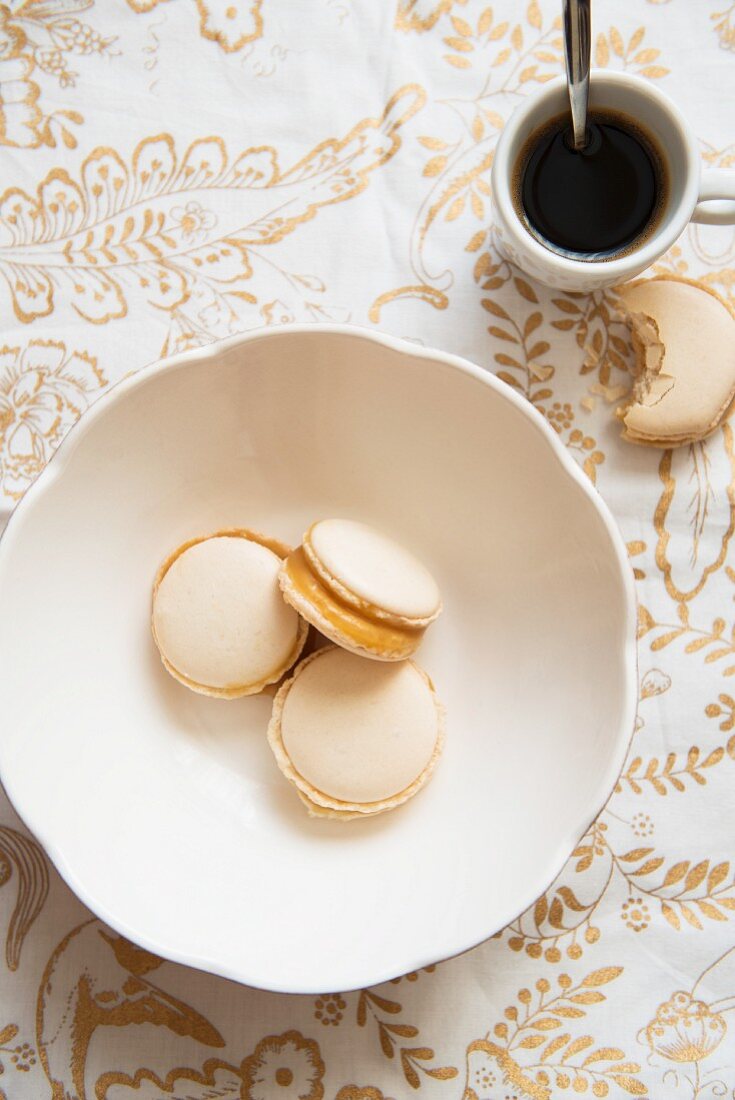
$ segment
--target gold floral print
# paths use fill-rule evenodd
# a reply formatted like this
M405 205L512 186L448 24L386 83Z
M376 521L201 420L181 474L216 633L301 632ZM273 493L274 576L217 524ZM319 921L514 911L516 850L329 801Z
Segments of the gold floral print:
M502 1018L484 1038L473 1041L467 1049L467 1070L463 1100L493 1100L500 1095L499 1085L513 1089L513 1096L535 1100L551 1100L568 1089L574 1093L588 1092L595 1097L640 1096L648 1093L645 1085L639 1078L640 1064L627 1060L624 1050L607 1045L598 1045L591 1034L572 1036L570 1028L606 999L600 988L616 980L624 972L622 967L610 966L591 971L577 984L568 974L557 975L555 990L546 978L537 979L534 989L522 988L518 990L516 1002L505 1007Z
M634 897L630 896L624 903L621 910L621 916L627 927L636 932L644 931L650 924L651 916L648 906L640 897Z
M650 846L625 847L610 833L609 824L623 821L608 807L573 851L570 861L553 886L500 934L511 950L555 964L565 957L578 960L586 947L597 943L601 934L593 920L616 890L626 889L619 914L627 928L640 933L651 927L654 915L659 913L677 932L687 927L702 930L708 921L727 921L735 909L735 880L728 861L721 862L678 860L667 863L667 859ZM671 752L663 762L653 756L646 765L638 755L627 764L615 790L640 794L649 790L662 794L686 791L685 779L694 780L694 786L706 784L706 771L725 760L735 760L735 735L725 748L721 745L704 755L693 745L683 759ZM650 815L637 814L628 823L635 836L651 836L654 830Z
M722 48L728 50L735 50L735 2L723 9L710 14L710 18Z
M293 1028L281 1034L266 1036L257 1043L253 1051L237 1065L215 1058L207 1059L200 1069L185 1067L174 1068L162 1077L149 1068L142 1068L132 1075L110 1070L98 1079L95 1090L96 1100L132 1100L142 1094L148 1096L146 1085L154 1086L155 1094L190 1100L283 1100L322 1100L325 1094L323 1079L325 1068L318 1043ZM345 1086L343 1100L390 1100L377 1090Z
M141 1068L132 1075L119 1071L110 1070L101 1074L95 1083L94 1100L138 1100L148 1085L157 1090L154 1095L186 1100L242 1100L243 1081L240 1067L216 1058L206 1059L199 1070L189 1067L175 1067L163 1076L148 1068ZM66 1100L67 1094L59 1093ZM55 1094L50 1100L56 1100Z
M659 537L656 550L656 562L663 575L666 589L673 600L688 601L701 592L708 580L724 563L735 527L735 458L732 429L726 422L718 431L704 441L663 453L659 468L659 476L664 488L654 514L654 526ZM715 488L719 483L727 486L726 492L717 492ZM676 545L676 539L684 539L685 546Z
M635 835L641 837L647 837L653 835L655 828L655 824L649 813L638 812L632 816L631 826Z
M634 72L638 75L652 79L657 79L667 75L670 69L652 63L658 60L661 51L655 48L645 47L641 49L646 32L644 26L639 26L632 34L627 43L618 29L612 25L607 33L600 33L597 37L595 47L595 64L600 67L611 66Z
M18 1042L13 1047L9 1045L16 1039L20 1031L16 1024L8 1024L0 1030L0 1073L5 1072L7 1061L7 1068L11 1067L22 1074L28 1073L37 1062L36 1053L32 1045L27 1042Z
M86 1090L87 1057L93 1037L99 1029L122 1028L144 1024L158 1026L211 1047L223 1047L224 1041L214 1026L193 1008L150 981L149 974L161 966L162 960L107 929L98 920L89 920L71 930L55 949L46 966L39 986L36 1017L38 1052L41 1064L51 1086L53 1099L93 1100ZM114 1083L119 1083L121 1075L107 1074L94 1090L98 1098Z
M701 972L688 990L679 989L658 1005L654 1015L638 1034L638 1042L648 1049L649 1065L664 1067L663 1080L685 1085L693 1100L711 1096L726 1096L729 1084L721 1078L721 1074L731 1069L731 1062L723 1045L728 1038L727 1014L732 1011L734 1000L732 994L732 966L733 948L729 948ZM713 981L728 990L728 995L716 1000L704 1000L703 993L705 988L713 989Z
M720 693L717 702L708 704L705 709L705 712L709 718L720 718L719 728L724 731L729 731L735 728L735 699L730 695L726 693Z
M314 1016L324 1026L339 1026L343 1018L346 1007L346 1002L340 994L324 994L314 1000Z
M410 1086L415 1089L422 1087L420 1073L437 1080L449 1080L457 1076L458 1070L452 1066L431 1066L424 1063L434 1061L435 1053L433 1048L423 1045L412 1045L412 1041L419 1038L419 1029L413 1025L397 1021L393 1018L402 1013L402 1005L369 988L360 992L357 1004L356 1020L359 1027L366 1027L370 1019L376 1025L381 1051L386 1058L393 1059L398 1052L403 1075Z
M645 1040L652 1051L673 1062L698 1062L710 1056L719 1047L725 1036L728 1027L722 1014L712 1012L704 1001L695 1000L686 991L678 991L667 1001L659 1005L654 1018L644 1030Z
M107 381L96 360L86 352L69 350L63 342L37 339L29 342L23 347L0 347L0 491L13 500L18 500L41 470L67 430L87 407Z
M199 18L199 29L202 37L214 42L226 53L234 53L263 35L263 0L194 0ZM170 0L126 0L132 10L138 13L147 13Z
M253 1052L242 1064L243 1089L241 1095L243 1100L271 1100L275 1093L283 1100L320 1100L324 1096L323 1077L325 1068L318 1045L314 1040L304 1038L298 1031L290 1030L279 1036L270 1036L260 1041Z
M371 174L395 155L401 144L399 130L425 104L425 92L410 84L392 95L381 115L361 121L341 139L327 139L292 166L282 170L276 148L261 146L232 157L220 137L195 140L180 157L171 135L151 136L138 144L128 165L114 149L101 146L86 158L76 179L62 168L51 170L32 195L14 186L0 196L0 227L6 238L0 245L0 265L17 319L25 324L55 312L58 296L79 318L99 326L127 315L132 303L145 304L169 316L170 330L163 352L182 349L244 326L243 309L250 306L256 314L264 307L248 285L257 271L262 285L279 286L281 297L320 319L325 313L317 300L325 285L314 276L286 271L263 253L315 217L320 208L356 197L368 186ZM216 195L217 217L210 206Z
M638 606L638 640L650 635L648 642L652 652L659 652L676 642L688 639L684 647L684 654L701 654L707 664L735 659L735 622L729 629L726 620L718 616L708 625L701 623L697 624L691 620L689 605L683 601L676 606L676 622L657 620L642 603ZM722 675L727 676L735 675L735 664L725 664L722 668Z
M628 376L632 357L632 349L628 327L621 319L614 295L611 291L598 291L586 294L569 292L552 299L552 305L564 316L552 319L551 324L558 331L573 333L577 344L584 354L579 374L596 376L596 384L590 388L589 396L604 398L607 404L618 401L629 388ZM589 412L595 406L593 400L585 405Z
M455 5L459 6L467 2L464 0L397 0L397 6L395 20L395 28L402 31L413 31L424 32L432 29L444 14L448 13Z
M442 101L445 121L452 134L423 134L417 139L428 157L423 167L423 175L431 182L414 217L409 250L410 277L405 284L385 292L375 299L369 316L375 322L388 304L416 297L437 309L446 309L453 276L450 271L435 272L426 261L426 248L431 234L441 232L446 223L457 223L453 233L467 234L467 251L476 251L485 237L490 216L490 169L499 132L519 98L535 85L551 80L563 64L563 41L558 17L546 24L537 0L530 0L520 21L497 18L493 7L448 14L450 29L441 43L442 59L453 68L468 71L462 85L469 93Z
M42 145L56 147L59 138L67 148L74 148L78 141L68 124L82 124L84 118L77 111L61 109L46 112L41 101L46 84L55 80L62 89L75 85L78 73L69 67L72 57L80 58L92 54L112 55L115 36L105 36L77 16L93 6L95 0L25 0L13 9L0 3L0 145L22 148L35 148Z
M48 864L42 851L36 842L24 834L7 826L0 826L0 888L10 884L9 889L15 887L16 896L7 931L5 950L5 963L10 972L17 971L20 964L21 951L25 938L42 910L47 898L49 886Z

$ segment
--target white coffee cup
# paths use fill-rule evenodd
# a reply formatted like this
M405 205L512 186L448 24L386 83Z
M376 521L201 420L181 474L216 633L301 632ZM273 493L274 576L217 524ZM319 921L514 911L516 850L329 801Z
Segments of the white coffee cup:
M569 109L566 81L562 76L546 84L541 91L528 97L513 113L501 133L492 165L492 188L495 226L500 247L507 258L531 276L548 285L567 290L590 291L624 282L640 274L669 249L691 221L718 224L735 224L735 171L701 170L697 141L675 104L649 81L631 74L597 69L591 72L590 106L620 111L634 119L656 139L667 160L669 185L667 202L655 230L644 237L639 247L611 260L582 260L554 251L532 236L514 202L514 173L518 157L528 137L542 124ZM702 203L723 199L729 201L711 207Z

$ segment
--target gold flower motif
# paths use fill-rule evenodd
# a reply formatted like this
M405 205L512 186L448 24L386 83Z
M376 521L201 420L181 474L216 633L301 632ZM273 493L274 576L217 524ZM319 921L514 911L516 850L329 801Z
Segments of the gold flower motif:
M195 0L200 18L200 31L203 37L215 41L226 52L236 52L248 43L260 38L263 31L263 21L261 11L261 0Z
M314 1016L325 1026L338 1026L342 1019L346 1003L343 997L339 994L325 994L315 1000L315 1007Z
M237 52L247 44L260 38L263 33L262 0L195 0L199 18L201 36L215 42L226 52ZM129 7L137 13L148 13L165 0L128 0Z
M633 816L631 824L635 835L642 837L650 836L654 833L655 826L649 814L638 812Z
M655 1018L639 1034L639 1041L647 1043L651 1051L668 1060L679 1063L698 1062L706 1058L720 1045L727 1031L726 1021L721 1014L712 1012L706 1003L692 998L688 992L678 990L668 1001L659 1005Z
M569 429L574 419L574 412L570 403L554 402L547 414L547 418L554 429L558 434L564 429Z
M640 897L631 897L622 905L621 917L629 928L633 929L636 933L646 929L650 922L650 912L647 906Z
M174 207L171 212L172 221L179 227L184 241L188 242L205 235L207 230L211 229L216 225L217 219L214 213L204 209L198 201L190 200L184 207L180 206Z
M306 1039L298 1031L290 1030L279 1036L269 1036L260 1041L253 1052L242 1064L241 1071L243 1082L241 1100L272 1100L277 1096L279 1100L321 1100L324 1095L323 1079L325 1068L318 1045L314 1040Z
M19 499L43 467L65 433L91 401L91 394L105 385L107 381L95 359L82 352L68 352L64 343L50 340L33 340L24 348L0 347L0 490L13 499Z
M550 1090L544 1083L533 1080L519 1063L507 1050L496 1043L487 1039L480 1039L471 1043L467 1049L467 1076L462 1100L498 1100L506 1096L526 1100L551 1100ZM500 1092L498 1086L505 1086L506 1091Z
M35 1050L29 1043L25 1042L13 1047L10 1059L11 1063L18 1072L29 1072L36 1063L37 1059Z

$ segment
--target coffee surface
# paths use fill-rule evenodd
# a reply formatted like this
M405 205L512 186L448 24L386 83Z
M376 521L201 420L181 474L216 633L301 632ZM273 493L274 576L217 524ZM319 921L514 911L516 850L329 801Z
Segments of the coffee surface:
M664 158L651 137L631 119L618 112L597 110L590 113L588 124L588 144L578 152L573 147L569 114L561 115L536 130L527 141L517 162L515 187L516 203L523 218L535 236L553 248L578 255L583 259L614 258L640 244L656 225L665 202L667 187Z

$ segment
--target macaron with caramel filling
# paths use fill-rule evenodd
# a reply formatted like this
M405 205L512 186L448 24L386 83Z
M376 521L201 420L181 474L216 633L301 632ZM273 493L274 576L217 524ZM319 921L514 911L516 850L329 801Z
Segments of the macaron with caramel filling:
M296 789L310 815L345 820L369 816L391 810L416 795L430 779L442 750L444 738L444 712L429 676L412 661L393 664L366 661L336 646L327 646L302 661L276 695L267 736L280 770Z
M441 612L441 596L436 582L425 566L403 547L380 532L362 523L341 519L328 519L313 524L305 534L302 545L285 558L279 578L284 597L307 621L334 643L358 655L384 661L401 661L412 655L418 647L426 629Z
M282 598L278 582L279 569L290 549L282 543L246 529L230 529L187 541L165 559L157 574L153 588L152 633L164 667L175 679L197 693L229 699L261 692L264 687L281 679L298 658L306 640L308 626Z

